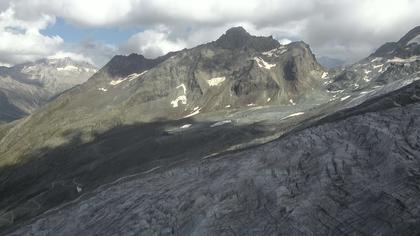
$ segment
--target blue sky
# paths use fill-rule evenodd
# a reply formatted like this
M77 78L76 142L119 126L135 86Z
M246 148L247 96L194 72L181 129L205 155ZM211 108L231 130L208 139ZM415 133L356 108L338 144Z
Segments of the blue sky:
M52 36L59 35L65 42L70 43L76 43L81 42L87 40L99 41L103 42L107 44L112 44L117 45L122 43L128 40L130 36L143 31L142 27L101 27L79 26L69 23L64 19L59 16L56 20L55 24L48 26L47 28L40 31L43 34L47 36Z

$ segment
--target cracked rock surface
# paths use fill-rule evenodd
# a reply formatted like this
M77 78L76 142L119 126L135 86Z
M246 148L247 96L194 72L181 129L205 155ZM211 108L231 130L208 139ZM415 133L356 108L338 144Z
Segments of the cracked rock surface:
M420 128L420 104L416 104L350 117L335 123L328 123L303 130L259 147L200 161L196 161L134 177L127 181L121 181L104 189L97 190L93 195L64 208L42 216L10 235L72 235L77 234L92 235L284 235L414 235L420 231Z

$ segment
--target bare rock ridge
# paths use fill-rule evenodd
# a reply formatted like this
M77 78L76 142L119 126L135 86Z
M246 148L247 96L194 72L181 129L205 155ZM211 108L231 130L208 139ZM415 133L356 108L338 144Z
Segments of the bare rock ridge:
M413 56L420 55L420 25L411 30L405 35L397 42L389 42L385 44L376 50L371 56L378 57L393 57L393 56L397 57L406 58Z

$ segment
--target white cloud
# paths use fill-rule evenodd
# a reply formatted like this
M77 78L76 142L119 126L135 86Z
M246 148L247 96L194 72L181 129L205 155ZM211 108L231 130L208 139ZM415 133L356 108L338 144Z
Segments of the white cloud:
M146 57L153 58L167 53L171 51L175 51L180 50L186 47L186 43L182 40L175 38L173 39L169 38L171 32L165 29L158 30L147 30L136 34L129 38L128 41L121 46L120 51L128 54L134 52L142 54Z
M209 0L205 1L187 0L118 0L0 0L0 12L8 9L11 2L16 12L14 19L7 21L0 21L4 26L1 31L5 33L8 26L9 33L28 39L32 37L37 45L43 44L48 48L60 47L60 38L40 35L38 31L53 23L54 17L62 17L67 21L82 27L143 27L146 31L137 33L120 46L120 50L125 53L132 51L143 53L147 56L155 56L170 51L192 46L215 39L230 26L242 25L253 34L272 35L277 39L304 40L319 54L350 60L355 60L365 56L385 42L398 40L403 34L420 22L420 15L417 11L420 7L420 0L401 0L397 1L385 0L342 0L338 1L328 0L298 0L294 1L284 0ZM18 33L21 28L28 29L23 35ZM24 35L33 28L34 34ZM116 52L112 48L104 47L112 52ZM18 59L13 59L7 63L13 63ZM42 55L39 51L33 55ZM14 29L18 31L10 33Z
M47 15L43 15L38 19L34 21L25 21L15 18L15 10L11 7L7 8L4 12L0 12L0 63L5 64L13 64L38 59L49 55L57 49L61 45L63 41L59 36L49 37L43 35L39 33L39 30L54 22L55 18Z
M92 63L90 64L95 64L91 58L82 54L79 54L72 52L59 51L54 54L50 56L47 57L50 59L57 59L66 58L68 57L76 61L87 62Z

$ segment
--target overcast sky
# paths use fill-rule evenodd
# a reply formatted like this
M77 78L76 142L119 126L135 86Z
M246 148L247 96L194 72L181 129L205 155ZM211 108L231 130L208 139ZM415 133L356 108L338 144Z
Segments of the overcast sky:
M251 0L109 0L0 0L0 64L11 65L47 57L62 57L69 56L76 59L86 60L101 66L116 54L141 53L148 57L155 57L170 51L186 48L217 39L229 27L241 25L249 32L256 35L272 35L281 42L300 40L307 42L318 57L325 56L342 59L351 62L363 58L385 42L397 40L410 29L420 24L420 0Z

